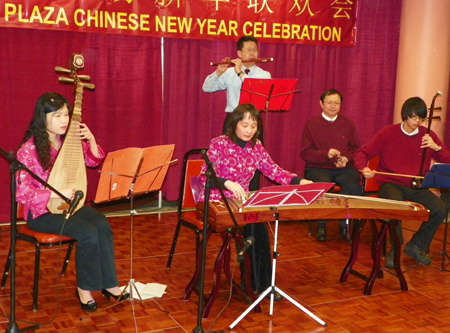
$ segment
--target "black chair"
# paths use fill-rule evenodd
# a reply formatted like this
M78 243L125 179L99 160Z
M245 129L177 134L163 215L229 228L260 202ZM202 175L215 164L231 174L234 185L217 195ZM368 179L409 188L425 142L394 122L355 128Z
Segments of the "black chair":
M41 254L41 247L51 247L68 244L68 248L65 257L61 272L62 277L65 275L70 258L76 240L72 238L55 234L43 233L34 231L28 228L26 224L17 227L16 234L16 239L25 241L33 244L35 248L35 264L34 273L33 296L33 311L37 311L39 284L40 258ZM6 284L10 269L11 261L11 248L10 248L6 262L0 288L4 289ZM22 213L23 208L19 204L17 218L23 221Z

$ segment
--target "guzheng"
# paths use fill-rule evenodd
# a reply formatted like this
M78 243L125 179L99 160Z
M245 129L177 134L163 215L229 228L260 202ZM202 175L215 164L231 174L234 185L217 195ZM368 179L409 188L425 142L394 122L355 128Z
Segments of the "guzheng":
M423 206L417 203L400 201L360 196L356 196L326 193L314 202L308 205L291 206L281 207L243 207L242 202L228 198L228 202L236 220L239 225L244 225L250 223L273 221L275 220L275 213L279 213L279 221L302 220L358 219L397 220L406 220L423 222L428 220L429 214L428 210ZM232 220L225 205L222 201L209 201L209 215L208 222L215 230L220 231L234 226ZM204 203L197 204L197 218L203 219L204 214Z

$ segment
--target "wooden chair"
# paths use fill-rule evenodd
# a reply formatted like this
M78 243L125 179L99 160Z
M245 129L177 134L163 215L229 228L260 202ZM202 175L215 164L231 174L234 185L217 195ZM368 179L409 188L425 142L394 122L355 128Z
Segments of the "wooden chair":
M363 186L362 188L363 192L363 196L378 197L378 193L380 185L376 179L375 178L375 177L367 179L363 177ZM367 166L368 167L372 170L376 170L378 166L379 162L379 156L377 155L372 159L368 161ZM375 221L371 221L371 227L373 235L375 235L375 233L378 230L376 226ZM383 257L386 257L386 239L384 239L384 241L382 253Z
M369 179L363 178L363 195L368 196L376 197L378 196L379 186L380 186L377 180L374 177ZM368 161L367 167L368 167L372 170L376 170L378 166L379 162L379 156L377 156L372 159Z
M25 241L33 244L35 248L35 264L34 273L33 296L33 311L37 311L38 294L39 286L40 257L41 253L41 247L51 247L69 244L61 271L61 275L64 276L69 262L73 247L76 242L76 240L72 238L64 236L60 237L60 235L37 232L30 229L25 224L17 227L16 234L16 239ZM4 290L9 273L11 262L11 249L10 247L1 283L1 288ZM19 204L17 212L17 220L23 222L23 207Z
M198 191L195 188L197 178L200 174L203 163L203 159L194 159L193 157L201 155L202 149L194 149L189 151L184 155L182 172L180 186L180 193L177 212L178 220L166 268L170 269L178 239L181 226L185 226L194 231L195 237L195 242L196 264L195 271L185 290L184 300L188 300L193 292L199 294L199 284L201 271L202 255L202 245L201 234L203 234L203 220L197 218L197 213L196 208L197 204L195 196ZM238 288L232 280L230 268L231 242L233 238L242 243L242 237L231 232L222 232L223 244L217 256L214 266L214 284L210 294L204 296L205 304L203 310L202 317L207 318L211 308L220 290L222 267L225 274L227 281L232 285L233 293L237 293ZM252 301L257 299L251 289L250 270L250 262L247 255L245 255L246 275L246 292ZM206 242L214 231L209 225L208 226ZM256 307L254 311L261 312L260 307Z

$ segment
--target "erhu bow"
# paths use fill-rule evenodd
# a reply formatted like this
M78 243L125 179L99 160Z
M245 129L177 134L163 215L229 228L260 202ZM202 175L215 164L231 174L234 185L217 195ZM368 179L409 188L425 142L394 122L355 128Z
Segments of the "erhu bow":
M74 92L75 98L73 110L68 130L67 130L64 141L60 149L49 176L48 183L58 190L69 188L73 188L86 194L87 185L86 168L81 140L77 134L77 132L80 126L81 118L83 88L93 89L95 85L90 83L84 83L80 80L90 81L90 76L86 75L77 75L76 71L84 67L84 57L80 54L72 54L70 65L71 70L60 67L55 67L56 72L70 73L70 78L64 77L59 77L59 82L65 82L74 84ZM55 214L61 214L65 210L69 209L69 205L61 199L50 199L48 206L49 211ZM85 201L85 196L82 197L74 210L75 211L82 207Z
M423 148L422 158L420 168L419 177L413 179L411 185L413 189L419 189L423 181L424 176L423 173L425 160L426 156L427 148L426 146L425 148ZM435 101L438 96L442 95L442 92L438 91L437 91L435 95L433 97L428 118L428 125L426 134L430 133L432 121L434 118L433 113L434 115L435 105ZM438 120L441 117L437 117Z

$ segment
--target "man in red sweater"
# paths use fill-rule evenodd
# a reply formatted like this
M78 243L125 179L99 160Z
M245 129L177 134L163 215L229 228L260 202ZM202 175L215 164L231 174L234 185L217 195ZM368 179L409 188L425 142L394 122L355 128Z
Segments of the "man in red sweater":
M438 162L450 163L450 152L432 130L428 135L426 127L420 126L427 118L427 105L420 97L412 97L405 101L401 110L402 123L387 126L381 129L371 141L358 150L355 156L355 167L360 170L365 178L373 178L376 172L367 167L367 162L378 155L380 159L377 171L397 174L420 175L420 171L423 153L425 155L423 175L429 170L432 159ZM411 187L412 179L403 177L382 175L376 175L376 179L380 184L379 197L401 201L405 200L419 203L425 206L430 212L429 221L421 226L404 249L404 253L412 258L417 262L424 265L429 265L432 261L427 255L430 244L439 226L446 216L446 204L428 189L415 189ZM394 252L392 248L386 259L386 267L394 269ZM400 223L398 224L397 233L403 245L403 237Z
M360 182L361 178L357 170L353 168L353 160L355 152L360 146L360 142L353 121L340 114L341 107L343 100L341 93L334 89L326 90L321 96L319 102L323 113L311 119L306 123L302 133L301 150L300 156L306 163L305 174L305 178L316 182L333 182L340 186L342 194L357 195L361 195L362 193ZM326 236L325 221L319 221L316 237L317 241L326 241ZM340 223L340 234L343 239L347 240L348 238L346 225L344 219Z

